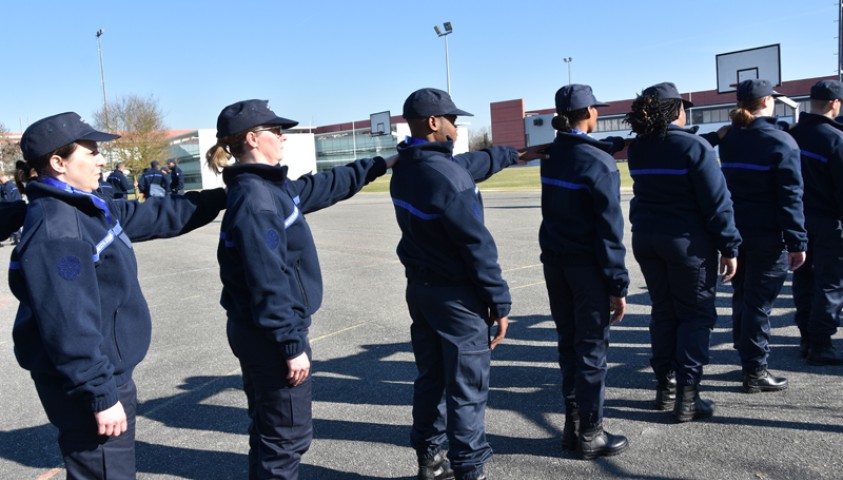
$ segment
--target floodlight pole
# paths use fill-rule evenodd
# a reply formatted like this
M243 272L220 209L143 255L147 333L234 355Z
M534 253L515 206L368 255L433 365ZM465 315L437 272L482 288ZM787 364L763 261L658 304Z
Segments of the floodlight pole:
M96 33L97 42L98 48L99 62L101 74L101 81L103 97L103 107L105 122L105 129L110 130L109 116L108 112L106 90L104 75L103 61L102 58L101 42L100 38L104 33L104 29L100 28Z
M564 57L563 60L567 65L568 75L568 85L571 85L571 69L572 57Z
M843 81L843 0L840 0L838 7L838 75L838 81Z
M446 70L447 87L447 91L450 96L451 90L450 74L449 63L449 57L448 40L447 36L453 32L452 26L450 22L446 22L442 25L445 31L441 31L438 25L434 27L436 32L439 37L445 37L445 48Z

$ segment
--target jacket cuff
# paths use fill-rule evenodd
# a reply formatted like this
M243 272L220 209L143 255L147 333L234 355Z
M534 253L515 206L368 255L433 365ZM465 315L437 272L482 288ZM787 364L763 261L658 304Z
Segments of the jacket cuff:
M373 163L369 169L366 174L366 184L385 174L387 170L386 165L386 161L383 157L377 156L372 159Z
M802 242L796 242L787 244L786 248L789 253L800 252L807 252L807 242Z
M112 379L108 382L107 391L100 395L95 395L91 400L89 406L93 413L97 413L107 409L115 405L119 399L116 386L116 382Z
M628 293L628 285L623 285L617 284L610 287L608 292L610 296L619 297L626 297Z
M294 358L303 353L304 349L304 345L302 341L298 340L293 340L282 343L282 348L285 359L289 359Z
M496 315L496 318L501 318L509 315L511 308L511 304L500 304L494 305L490 308L491 313Z

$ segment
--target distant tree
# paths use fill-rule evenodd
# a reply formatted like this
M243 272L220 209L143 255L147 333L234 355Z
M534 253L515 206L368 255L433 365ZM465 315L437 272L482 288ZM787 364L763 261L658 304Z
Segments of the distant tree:
M482 127L476 131L471 133L469 137L469 150L472 151L480 150L492 146L491 136L489 127Z
M22 156L19 147L19 142L10 137L10 132L3 123L0 123L0 169L3 172L10 172L14 171L15 161L22 159Z
M168 155L169 147L166 137L166 128L163 121L163 115L156 99L152 96L145 98L134 95L127 95L109 103L106 120L106 112L102 109L94 113L94 119L98 128L121 135L119 139L102 145L105 154L110 163L109 168L119 162L125 162L135 177L155 159L163 164Z

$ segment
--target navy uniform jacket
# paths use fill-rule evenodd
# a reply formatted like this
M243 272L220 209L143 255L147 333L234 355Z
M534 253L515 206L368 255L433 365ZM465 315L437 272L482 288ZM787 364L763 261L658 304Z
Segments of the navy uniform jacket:
M122 171L115 169L109 176L107 180L113 187L113 198L117 199L126 197L129 192L134 189Z
M630 173L634 181L633 187L634 197L631 202L630 217L633 232L646 232L685 236L708 234L722 255L736 258L741 238L735 226L732 202L714 152L707 140L671 124L664 139L656 137L636 138L629 147L628 158Z
M217 254L223 288L220 302L226 311L229 322L257 329L279 344L286 358L293 358L305 351L311 315L321 306L323 286L316 248L304 214L322 209L352 196L370 181L385 173L387 164L381 157L364 159L317 174L303 176L296 180L287 179L288 167L253 164L238 164L224 169L223 177L228 189L227 211L222 221L220 241Z
M790 134L794 137L801 150L801 169L804 182L804 194L803 199L806 221L810 229L812 222L820 221L824 223L843 220L843 124L834 121L822 115L806 113L800 115L798 124L790 130Z
M786 247L789 252L805 252L807 247L807 234L805 230L802 200L802 176L800 172L799 148L793 138L778 125L775 117L760 117L744 128L731 127L719 145L722 170L734 205L736 226L743 238L772 236L783 238Z
M151 196L163 196L170 193L169 180L169 175L166 175L158 169L149 167L143 172L138 181L139 185L139 190L148 198Z
M100 180L99 182L99 186L96 191L97 195L106 200L110 200L114 199L114 189L111 183L106 181Z
M13 233L18 231L23 224L27 210L26 203L21 200L9 202L0 202L0 241L5 240Z
M596 265L601 269L609 295L620 297L626 296L629 278L624 262L625 252L623 241L623 215L620 205L620 177L616 162L609 152L615 150L614 145L597 140L585 134L558 132L549 152L550 158L541 162L542 204L542 222L539 235L543 263L564 266Z
M170 172L170 190L172 194L178 194L184 190L184 186L183 171L176 165L174 165Z
M68 394L87 399L92 413L114 406L118 399L117 386L129 380L134 367L145 357L150 342L151 324L149 309L140 289L136 259L131 242L175 236L208 223L216 217L225 204L225 192L221 189L197 192L193 196L150 199L144 203L133 201L108 201L111 222L87 195L70 193L39 181L30 181L25 192L30 200L21 241L12 254L9 275L10 288L20 303L13 330L16 357L20 365L34 375L53 376L63 382Z
M15 201L22 200L21 192L18 189L14 180L10 180L0 185L0 199L4 202L11 202Z
M482 199L474 180L483 180L505 167L517 162L518 152L508 147L495 147L452 157L453 142L426 142L416 139L398 144L399 160L393 168L390 191L402 237L397 248L398 256L404 266L407 277L440 283L468 283L474 285L480 297L488 306L492 315L498 318L508 315L511 307L511 298L497 261L497 252L494 240L484 224Z

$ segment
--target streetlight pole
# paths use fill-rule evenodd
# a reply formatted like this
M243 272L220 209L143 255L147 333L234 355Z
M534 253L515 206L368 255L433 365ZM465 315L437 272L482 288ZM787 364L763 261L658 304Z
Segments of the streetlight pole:
M434 27L435 31L439 37L445 37L445 51L446 67L447 89L448 94L450 95L450 76L449 61L448 42L447 35L451 34L453 30L451 22L444 22L443 25L444 31L442 31L438 25Z
M838 7L838 75L838 81L843 81L843 0L840 0Z
M99 60L101 75L101 81L103 97L103 107L105 122L105 128L108 132L110 129L109 117L108 112L106 90L103 65L101 43L100 37L104 34L104 29L100 28L96 33L98 49Z
M563 60L567 65L568 75L568 85L571 85L571 67L572 57L564 57Z

